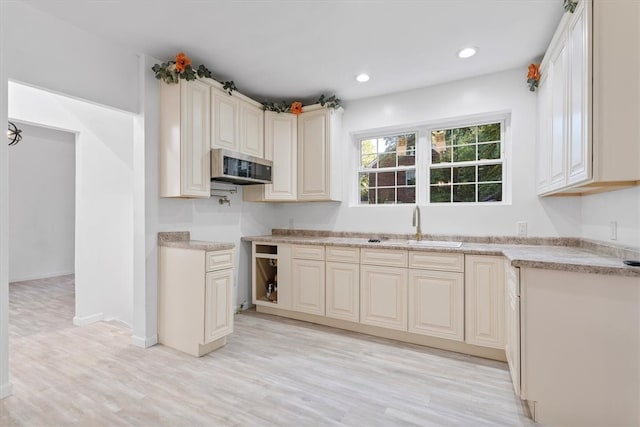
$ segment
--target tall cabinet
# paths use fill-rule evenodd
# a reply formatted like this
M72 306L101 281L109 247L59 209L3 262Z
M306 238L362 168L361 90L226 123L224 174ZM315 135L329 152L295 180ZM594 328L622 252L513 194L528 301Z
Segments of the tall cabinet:
M636 185L640 179L640 128L637 124L637 118L640 114L640 86L638 82L640 73L639 55L629 54L640 50L640 3L632 0L606 1L580 0L574 12L565 14L540 65L541 78L538 90L538 116L537 191L539 195L576 195L596 193Z
M160 197L170 197L208 198L210 194L210 114L211 110L210 93L210 86L200 81L189 81L180 80L178 84L171 84L161 83L160 96L160 124L161 128L160 137Z

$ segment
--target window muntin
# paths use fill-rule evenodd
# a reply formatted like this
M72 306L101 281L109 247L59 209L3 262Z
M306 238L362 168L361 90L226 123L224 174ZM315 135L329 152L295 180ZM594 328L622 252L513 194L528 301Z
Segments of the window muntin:
M431 147L431 162L429 166L429 203L449 203L466 202L470 203L487 202L499 202L503 200L503 126L501 122L492 123L454 128L442 128L430 131Z
M412 204L416 202L416 133L402 133L392 135L363 138L359 140L360 165L359 170L359 187L360 193L359 204Z

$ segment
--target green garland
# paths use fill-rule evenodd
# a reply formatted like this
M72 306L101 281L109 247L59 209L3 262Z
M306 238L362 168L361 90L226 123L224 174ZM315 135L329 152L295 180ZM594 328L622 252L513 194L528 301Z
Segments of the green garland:
M263 111L270 111L278 113L290 113L291 109L292 103L288 103L284 101L277 102L273 102L265 101L263 104ZM317 103L324 107L335 109L341 108L341 100L334 95L326 97L323 93L316 102Z
M577 6L578 2L577 0L564 0L564 4L563 5L565 12L575 13L574 12Z

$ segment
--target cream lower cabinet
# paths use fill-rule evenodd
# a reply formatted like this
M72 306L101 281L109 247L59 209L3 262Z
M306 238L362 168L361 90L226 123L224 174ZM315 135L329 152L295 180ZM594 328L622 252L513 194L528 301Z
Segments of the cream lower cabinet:
M233 250L209 251L160 246L159 252L158 321L158 338L160 343L195 356L201 356L226 344L226 336L233 332Z
M359 248L326 247L326 307L325 314L327 317L354 322L359 322L360 292L360 288L359 283L360 279Z
M404 331L407 331L407 306L408 250L397 250L362 248L360 254L360 323L375 326Z
M464 274L460 272L409 269L408 331L414 333L460 341L464 341Z
M466 255L465 260L465 342L476 345L500 349L504 349L505 344L504 321L505 316L504 263L504 258L500 256Z
M520 331L520 294L519 269L510 265L509 261L505 260L505 268L507 280L507 288L505 294L506 315L505 324L506 341L505 346L505 352L515 392L519 397L521 394L521 354Z
M291 266L292 270L292 310L310 314L321 315L325 315L325 271L324 250L324 246L313 246L293 245L293 257Z

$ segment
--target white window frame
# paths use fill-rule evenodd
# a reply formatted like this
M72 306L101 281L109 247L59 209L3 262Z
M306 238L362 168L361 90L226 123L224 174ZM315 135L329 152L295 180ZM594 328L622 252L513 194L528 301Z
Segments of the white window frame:
M361 171L360 164L360 140L409 133L417 133L416 150L416 204L434 206L495 206L510 205L512 200L512 185L513 175L511 169L511 111L504 110L493 112L469 115L447 120L437 120L402 126L393 126L351 133L353 143L355 172L351 174L353 194L350 206L366 208L383 208L409 206L412 204L360 204L360 190L359 175ZM431 155L431 131L436 130L487 124L501 122L502 187L503 199L499 202L448 202L430 203L429 198Z
M373 132L362 134L358 134L355 138L357 154L357 167L356 178L357 186L355 202L357 206L403 206L414 205L411 203L397 203L397 192L398 186L397 181L395 187L396 190L396 199L395 203L377 204L361 203L360 198L360 174L367 171L374 172L381 172L415 171L415 193L416 203L419 203L419 182L420 176L418 171L419 167L418 145L419 143L419 131L414 128L401 128L397 130L380 132ZM415 162L414 166L402 166L388 167L376 169L363 169L361 165L361 160L362 156L361 149L361 141L369 139L379 139L387 137L393 137L401 135L407 135L409 134L415 134L416 141Z

